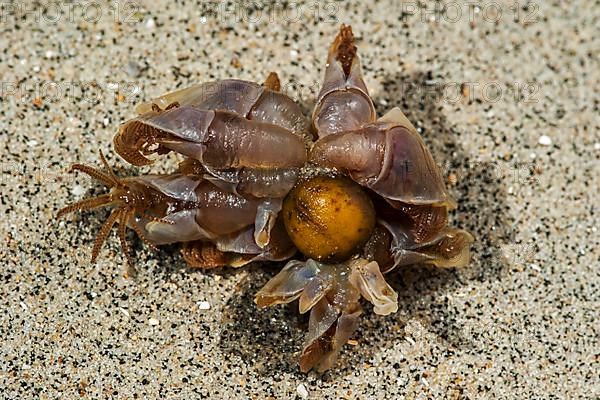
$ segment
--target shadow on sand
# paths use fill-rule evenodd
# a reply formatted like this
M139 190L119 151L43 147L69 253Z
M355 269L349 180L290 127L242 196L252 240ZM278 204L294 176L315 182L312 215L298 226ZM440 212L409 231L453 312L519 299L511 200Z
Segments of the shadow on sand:
M457 324L455 312L448 304L447 294L464 287L468 281L483 281L500 279L508 268L500 253L500 245L509 238L508 218L505 187L500 177L494 174L495 165L473 162L461 147L461 133L447 123L442 111L443 88L430 85L431 77L428 73L419 72L409 75L386 76L383 83L387 104L397 104L417 127L446 176L451 172L458 177L456 184L449 189L460 204L452 216L452 223L471 232L477 238L472 247L472 260L468 268L461 270L445 270L422 266L412 266L393 272L387 279L399 294L399 313L386 317L376 316L367 305L355 336L360 345L353 347L347 346L343 349L335 369L325 374L322 379L330 379L346 375L370 360L378 351L404 338L404 326L409 319L418 319L426 329L434 333L447 348L469 346L471 340ZM220 346L223 350L238 355L260 375L270 375L275 372L300 373L297 364L307 326L307 316L298 314L296 301L290 305L261 310L254 305L253 296L282 265L252 266L247 277L225 306ZM378 115L385 113L388 109L378 109Z

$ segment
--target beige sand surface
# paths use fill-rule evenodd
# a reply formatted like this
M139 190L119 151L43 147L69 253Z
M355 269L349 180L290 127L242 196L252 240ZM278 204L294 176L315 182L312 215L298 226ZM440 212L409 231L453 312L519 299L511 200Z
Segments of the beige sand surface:
M448 7L411 1L347 2L116 1L0 2L0 124L1 174L0 233L0 398L182 398L236 399L241 398L381 399L422 398L596 398L600 397L598 327L599 294L600 90L600 8L596 1L526 1L488 2L476 7L466 1L446 2ZM259 311L252 302L253 295L282 265L258 266L207 273L189 270L172 247L153 253L136 241L138 280L123 280L123 261L116 236L110 239L97 264L88 262L93 240L108 211L84 213L56 221L52 216L65 204L104 190L84 176L65 173L73 161L99 165L98 148L125 174L137 173L112 152L111 138L139 101L197 82L233 77L261 81L269 70L280 73L285 91L310 110L321 81L327 46L341 23L351 23L357 36L366 79L380 114L397 104L417 126L439 162L461 207L452 216L454 223L471 231L476 238L470 268L458 271L441 271L411 266L389 278L399 295L400 312L387 317L375 316L368 307L355 336L356 345L346 345L336 368L323 375L299 373L296 362L307 322L291 306ZM173 168L174 157L157 168Z

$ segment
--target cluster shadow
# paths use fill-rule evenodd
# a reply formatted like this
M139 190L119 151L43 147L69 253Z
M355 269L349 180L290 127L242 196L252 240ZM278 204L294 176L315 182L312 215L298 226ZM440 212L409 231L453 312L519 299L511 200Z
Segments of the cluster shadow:
M453 310L448 304L446 294L464 287L469 280L484 281L501 279L508 267L499 247L511 239L511 235L506 200L506 188L501 178L493 173L495 166L488 163L474 162L461 146L461 132L449 124L443 112L443 85L431 85L432 75L428 72L390 75L383 78L382 98L375 99L377 104L382 100L391 105L398 105L417 128L446 176L451 173L457 177L456 184L450 186L450 190L460 204L451 217L452 223L472 233L476 240L472 247L472 262L463 270L441 269L418 265L402 268L390 274L387 279L398 293L399 313L386 317L376 316L367 304L354 338L359 342L359 346L347 346L343 349L336 367L323 375L322 379L344 376L360 365L369 363L378 350L404 338L404 326L408 320L416 319L449 347L462 347L471 345L471 338L464 335ZM301 376L297 364L308 323L308 315L299 315L296 302L286 306L258 309L254 303L254 295L285 263L249 265L248 273L224 307L219 348L226 354L238 356L260 375L270 375L275 372L287 372ZM152 275L166 280L185 263L180 257L177 246L162 246L158 254L145 251L141 241L135 240L130 243L140 266L150 259L162 260ZM118 176L134 175L140 172L113 160ZM108 217L109 210L96 210L92 218L102 222ZM239 272L232 269L204 272L226 276ZM382 115L392 106L378 107L378 115ZM92 189L91 195L101 194L105 188ZM311 99L300 105L309 110ZM186 272L199 272L188 267Z
M445 294L458 290L471 280L483 282L502 279L508 266L501 255L500 246L510 238L505 186L500 177L493 174L494 166L488 163L474 162L461 146L461 132L449 124L443 112L443 85L431 86L432 74L428 72L384 76L382 93L387 104L399 106L420 132L446 177L451 171L457 178L456 183L448 187L459 203L459 207L451 216L451 223L471 232L476 240L472 247L472 260L469 266L462 270L440 269L418 265L401 268L386 278L399 294L399 313L385 317L376 316L367 305L354 338L358 340L359 346L345 346L334 369L325 373L321 378L325 380L347 375L373 358L378 351L404 338L404 326L408 320L418 319L427 330L434 333L447 348L472 346L471 338L464 334L453 309L449 305ZM301 375L297 363L307 326L307 316L298 314L296 303L262 310L257 308L253 301L254 295L284 264L268 266L254 266L237 292L228 301L223 311L224 317L220 346L223 352L238 355L259 375L270 375L274 372L286 372ZM378 115L383 115L391 106L377 109Z

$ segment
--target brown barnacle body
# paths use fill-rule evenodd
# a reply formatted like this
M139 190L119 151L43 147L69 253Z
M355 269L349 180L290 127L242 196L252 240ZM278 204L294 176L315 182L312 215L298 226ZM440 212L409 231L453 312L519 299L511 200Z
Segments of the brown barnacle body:
M153 162L145 156L154 153L163 154L171 150L199 161L203 164L217 169L234 168L300 168L306 161L306 147L303 138L295 133L279 125L247 119L229 111L215 110L205 110L186 104L169 110L151 111L124 124L114 140L115 148L124 159L135 165L145 165Z
M302 166L305 160L305 141L312 139L307 121L300 108L291 98L277 91L272 78L268 78L266 83L272 88L250 82L232 79L196 85L170 93L138 106L137 110L140 115L124 123L114 139L115 149L124 159L135 165L146 165L154 162L146 157L154 153L163 154L169 151L175 151L219 168L250 166L273 167ZM287 160L282 160L276 156L287 153ZM287 148L287 152L282 152L281 148ZM253 159L248 153L255 155Z
M401 111L395 108L375 122L368 124L357 130L343 132L323 138L316 142L309 157L311 162L321 165L337 168L346 172L356 181L388 200L417 205L435 205L444 206L451 209L455 207L455 202L447 191L440 171L420 136Z
M175 173L118 178L103 160L105 172L79 164L72 166L109 186L111 192L64 207L58 214L110 205L114 209L97 236L91 256L95 260L114 223L119 223L118 234L130 267L134 266L126 239L126 227L133 229L149 246L182 242L182 258L193 268L237 267L255 261L284 261L298 254L257 293L255 300L260 308L299 300L299 312L310 313L308 333L300 360L301 370L325 370L333 365L337 355L357 327L363 298L373 304L374 313L386 315L397 311L397 295L383 276L408 264L422 263L444 268L467 266L470 247L474 239L468 232L449 225L449 213L457 204L448 192L439 169L421 136L398 107L378 118L364 81L352 28L343 25L328 51L324 80L309 123L298 105L282 92L278 76L272 72L262 85L235 79L200 84L168 93L136 107L139 115L123 124L114 138L115 151L134 166L148 165L156 155L174 152L185 157Z
M177 209L184 208L188 205L186 201L171 198L160 192L133 178L122 179L117 177L107 163L101 152L100 154L105 170L99 170L85 165L75 164L71 167L71 171L80 171L98 180L110 188L110 192L96 197L83 200L67 206L60 210L57 215L59 218L71 212L89 210L105 206L115 206L107 220L101 228L96 238L92 252L92 262L95 261L114 224L118 224L119 238L130 268L129 272L133 272L133 264L126 238L126 227L129 225L133 227L144 241L153 246L152 241L139 230L132 222L141 217L153 221L160 220L165 214L165 209Z
M277 215L281 207L281 199L268 198L264 199L251 196L241 196L223 189L200 176L179 174L163 175L145 175L137 177L119 178L111 171L102 156L107 172L76 164L71 169L81 171L99 180L110 188L110 192L96 197L72 204L59 211L58 217L74 211L91 209L109 205L115 207L96 238L91 261L95 261L103 244L115 222L119 225L119 236L130 267L133 272L133 263L125 235L126 226L132 228L144 242L153 247L164 244L195 241L216 243L220 252L244 254L244 257L229 257L229 264L243 265L242 259L280 260L284 253L286 259L295 251L281 226L276 227ZM207 262L207 266L214 265L214 261Z
M258 122L268 123L282 127L301 136L308 136L308 122L301 109L290 97L279 91L280 87L279 79L275 73L271 73L267 78L265 84L261 85L253 82L231 79L198 84L193 86L168 93L150 101L141 104L136 107L137 113L141 115L148 113L154 109L166 110L173 104L192 107L205 110L218 110L231 112L241 117Z
M324 80L320 91L317 97L317 102L312 115L313 127L317 131L318 137L322 137L339 132L356 129L376 119L375 109L363 79L360 64L360 59L357 52L351 27L342 25L339 33L329 48Z

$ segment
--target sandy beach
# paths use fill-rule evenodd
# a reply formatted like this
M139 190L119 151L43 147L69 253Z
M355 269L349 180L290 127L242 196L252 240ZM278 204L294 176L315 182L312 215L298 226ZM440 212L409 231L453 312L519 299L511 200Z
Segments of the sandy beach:
M0 146L2 150L0 245L0 399L100 398L105 399L446 399L597 399L600 395L598 328L600 271L599 209L600 189L600 8L595 1L558 2L520 1L420 3L411 1L345 2L114 1L0 3ZM282 262L204 272L188 268L174 245L153 252L138 240L133 241L138 272L136 279L124 279L125 262L116 233L111 235L96 264L89 263L93 240L109 211L105 209L55 218L56 212L65 205L106 190L84 175L67 173L75 161L100 167L99 148L120 176L174 170L178 159L171 155L153 167L132 168L114 153L111 140L121 123L134 116L134 105L169 91L199 82L230 78L262 82L270 71L278 72L284 89L309 115L322 81L327 50L341 23L353 25L364 74L379 115L398 105L422 134L460 207L451 214L452 223L471 232L475 238L470 266L456 271L413 265L387 277L399 296L399 312L382 318L367 307L351 343L345 346L335 367L324 374L300 372L297 362L308 323L295 304L260 311L253 302L254 293L283 266Z

